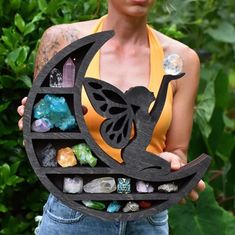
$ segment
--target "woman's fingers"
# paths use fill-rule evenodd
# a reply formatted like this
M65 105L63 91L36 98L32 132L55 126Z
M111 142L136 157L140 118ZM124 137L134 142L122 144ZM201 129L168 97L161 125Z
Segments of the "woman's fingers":
M88 112L88 111L87 107L82 105L83 116L84 115Z
M21 101L21 104L24 105L26 104L27 98L28 97L24 97Z
M24 129L23 128L23 118L21 118L18 122L19 131L20 130Z
M159 154L159 156L167 161L171 164L171 168L172 170L176 170L180 169L181 166L182 168L183 164L180 158L180 157L175 154L168 152L163 152Z
M197 201L199 199L199 195L196 190L193 189L189 194L188 197L193 201Z
M202 180L200 180L196 188L197 191L199 192L203 192L205 190L206 186L204 181Z
M17 111L20 116L23 116L24 112L24 110L25 106L23 105L19 106L18 105Z

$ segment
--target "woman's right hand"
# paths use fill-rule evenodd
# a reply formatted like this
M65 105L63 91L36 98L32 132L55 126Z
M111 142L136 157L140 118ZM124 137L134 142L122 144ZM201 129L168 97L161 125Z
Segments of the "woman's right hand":
M18 113L21 117L19 121L18 122L18 126L21 131L23 128L23 117L25 106L27 99L27 97L25 97L21 100L21 104L22 105L18 106L17 111ZM84 116L86 114L88 110L87 109L85 106L82 106Z
M24 110L27 99L27 97L25 97L21 100L21 104L22 105L18 106L17 111L20 116L21 116L20 120L18 122L18 126L21 131L23 128L23 118Z

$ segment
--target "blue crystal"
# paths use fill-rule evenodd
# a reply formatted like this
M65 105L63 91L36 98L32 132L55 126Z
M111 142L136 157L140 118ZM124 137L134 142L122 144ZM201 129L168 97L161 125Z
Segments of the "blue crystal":
M114 201L112 202L108 205L107 212L114 213L114 212L118 212L120 210L121 206L117 201Z
M34 117L35 119L48 118L51 123L53 128L54 126L64 131L76 127L76 122L74 117L71 113L67 103L64 97L59 97L52 95L47 95L37 103L34 107Z
M131 193L131 187L130 180L131 182L130 178L118 178L117 192L120 193L126 194Z

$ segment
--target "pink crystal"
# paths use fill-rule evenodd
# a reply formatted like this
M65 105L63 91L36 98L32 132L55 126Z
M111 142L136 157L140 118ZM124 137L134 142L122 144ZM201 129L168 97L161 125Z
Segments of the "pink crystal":
M63 80L62 87L72 87L74 86L75 74L75 66L71 58L68 58L63 67Z

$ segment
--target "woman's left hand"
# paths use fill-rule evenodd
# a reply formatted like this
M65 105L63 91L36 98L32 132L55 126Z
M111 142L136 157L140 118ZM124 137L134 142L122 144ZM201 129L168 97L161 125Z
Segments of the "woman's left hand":
M167 161L171 164L171 169L174 170L179 170L182 166L186 165L185 164L179 156L173 153L169 152L163 152L157 155L159 156ZM188 195L189 198L193 201L195 201L199 199L199 193L204 191L206 187L206 186L203 180L200 180L197 185ZM182 204L186 203L185 202L185 198L181 199L179 203Z

